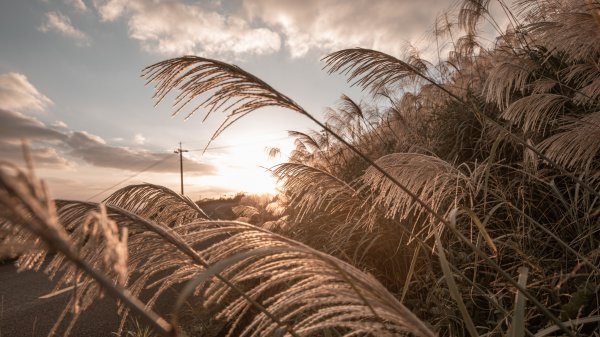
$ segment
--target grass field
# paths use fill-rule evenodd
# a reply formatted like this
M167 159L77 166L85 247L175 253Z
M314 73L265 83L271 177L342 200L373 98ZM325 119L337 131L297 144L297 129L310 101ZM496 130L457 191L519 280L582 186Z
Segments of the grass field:
M361 48L336 51L323 58L326 71L341 74L373 96L373 103L356 102L344 95L323 121L255 76L235 66L216 60L192 56L170 59L147 67L142 74L154 88L158 103L175 91L175 109L191 113L224 112L226 117L212 139L243 116L263 107L281 107L315 121L315 132L289 132L297 146L287 161L271 169L284 186L277 197L244 196L232 210L240 221L214 221L191 200L165 188L148 184L125 187L102 202L52 201L43 185L33 174L33 167L23 171L3 163L0 182L2 244L28 249L18 262L22 269L38 268L48 249L60 252L48 268L50 274L67 267L62 286L77 284L65 317L75 318L103 292L121 299L123 323L130 311L160 334L250 336L551 336L600 336L600 4L595 0L519 1L509 8L504 1L463 0L457 10L438 17L431 43L437 45L437 57L425 60L416 49L399 56ZM156 297L176 284L184 284L172 316L158 317L152 310L153 299L145 307L136 297L147 286L156 287ZM491 2L501 7L505 17L493 17L487 9ZM495 30L495 40L490 42L482 28ZM219 328L197 329L193 327L217 322ZM189 317L196 309L204 324Z

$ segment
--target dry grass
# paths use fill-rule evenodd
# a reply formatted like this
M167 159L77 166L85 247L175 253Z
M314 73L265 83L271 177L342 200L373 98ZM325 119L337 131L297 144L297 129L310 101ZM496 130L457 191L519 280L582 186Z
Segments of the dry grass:
M129 283L134 296L155 276L156 297L175 284L190 280L203 305L213 306L217 319L224 321L230 335L392 335L406 331L431 336L430 326L442 336L542 336L558 331L565 336L598 335L600 307L600 152L598 112L600 108L600 5L595 1L570 0L552 1L523 0L510 7L503 1L497 1L510 24L504 31L489 11L491 1L463 0L454 14L444 14L435 27L437 46L452 46L446 58L433 65L411 49L404 58L360 48L337 51L324 58L328 71L341 73L385 103L374 107L343 97L339 106L329 111L326 124L252 74L224 62L196 57L185 57L164 61L146 68L143 75L155 85L158 102L176 90L174 114L189 105L192 112L205 108L205 118L217 111L228 113L213 139L239 118L261 107L274 106L291 110L313 120L322 130L290 133L297 145L289 160L272 171L285 184L281 195L268 206L256 202L237 209L240 216L273 213L280 218L263 224L281 235L245 223L207 221L205 214L190 201L160 187L148 185L127 187L106 200L108 219L101 211L94 221L107 225L111 221L129 229ZM61 239L82 243L70 237L98 205L73 202L58 202L60 221L49 224ZM42 234L25 230L33 217L17 207L14 213L4 214L4 229L28 242ZM51 212L53 203L35 189L25 202L5 193L5 204L41 203L42 211ZM491 47L477 35L483 21L497 29L498 38ZM30 261L39 261L44 252L31 255ZM105 271L117 278L119 273L113 268ZM404 305L427 323L422 324ZM87 257L100 264L100 257Z

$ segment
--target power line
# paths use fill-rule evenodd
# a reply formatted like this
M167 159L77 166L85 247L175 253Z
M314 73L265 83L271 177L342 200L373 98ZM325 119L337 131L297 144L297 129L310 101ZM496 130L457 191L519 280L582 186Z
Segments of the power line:
M149 165L140 171L128 177L109 187L95 194L87 199L87 201L89 201L94 198L106 192L127 181L134 178L150 169L171 158L173 154L174 153L170 153L164 158L154 163Z
M260 144L265 142L276 141L290 139L289 135L284 137L281 137L273 139L269 139L262 141L244 142L246 143L241 144L237 144L218 146L211 147L199 149L192 149L188 151L190 152L197 152L211 150L218 150L225 149L234 148L242 146L256 144Z

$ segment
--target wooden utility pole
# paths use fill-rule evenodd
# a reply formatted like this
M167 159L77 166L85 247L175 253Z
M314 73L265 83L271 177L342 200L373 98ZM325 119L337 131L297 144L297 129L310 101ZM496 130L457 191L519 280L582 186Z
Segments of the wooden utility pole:
M185 150L181 148L182 144L183 143L179 142L179 148L174 151L174 153L178 153L180 158L180 179L181 189L181 193L182 197L184 195L183 178L183 173L182 154L184 152L188 152L188 150Z

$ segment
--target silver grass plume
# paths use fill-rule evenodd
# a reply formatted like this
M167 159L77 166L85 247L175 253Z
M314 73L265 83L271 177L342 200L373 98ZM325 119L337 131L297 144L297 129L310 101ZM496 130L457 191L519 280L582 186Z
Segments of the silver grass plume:
M500 49L491 58L492 64L488 79L485 83L484 90L487 101L496 103L502 109L508 107L515 92L525 95L528 82L535 72L540 69L540 64L520 54L516 55L508 49Z
M600 71L595 64L588 62L584 63L576 63L569 66L561 71L560 75L564 76L565 82L576 83L577 90L573 98L574 103L580 106L593 106L595 103L600 101Z
M280 180L284 182L284 186L288 194L288 204L297 210L294 219L300 221L316 212L325 212L329 215L329 219L335 219L337 225L345 224L349 222L352 227L368 228L373 222L373 212L363 212L366 202L357 195L357 191L349 184L330 173L308 165L297 163L284 163L276 166L273 170L274 175Z
M122 208L134 213L142 217L147 218L170 227L180 225L198 219L209 219L209 217L202 209L187 196L183 196L165 187L153 184L143 183L145 184L133 185L125 187L114 192L104 200L104 203L118 205Z
M450 211L457 206L471 206L474 193L474 189L468 177L448 162L433 156L415 153L394 153L378 158L377 163L412 191L432 209L447 217ZM429 219L425 223L436 224L436 220L431 218L431 214L414 202L410 196L375 170L369 168L360 179L362 184L360 189L371 195L373 204L386 211L385 216L390 218L411 219L414 224L423 223L423 219ZM425 238L429 238L436 232L440 232L440 228L429 225L422 228L413 228L413 236L425 231Z
M562 127L560 132L544 140L540 145L547 155L565 167L576 168L582 171L595 170L599 168L594 166L594 161L598 165L597 163L600 152L600 112L595 112L579 119L572 119Z
M215 60L193 56L185 56L160 62L147 67L143 71L142 76L147 78L147 84L154 83L156 90L154 96L157 104L163 100L170 91L176 88L182 91L176 97L173 105L175 109L173 116L197 98L205 96L188 113L186 118L192 116L197 110L202 109L206 110L205 119L212 113L219 110L230 112L212 136L211 141L232 124L252 111L265 107L276 106L285 108L305 114L304 110L291 99L275 90L269 85L257 77L236 66Z
M381 52L359 48L336 51L324 58L330 72L338 72L349 75L349 81L354 81L364 88L371 87L370 89L382 87L382 80L387 86L397 82L401 83L407 77L417 77L430 85L423 85L423 88L434 88L444 93L464 106L475 114L477 118L488 123L502 134L511 138L536 156L548 163L595 195L600 197L600 192L558 163L547 156L537 148L537 144L533 143L528 139L500 124L495 118L480 112L473 102L466 100L455 93L456 89L453 85L442 84L438 83L421 70L401 60ZM532 130L540 130L545 115L553 116L560 113L564 100L554 98L554 102L560 103L558 107L545 103L538 107L533 116L527 117L519 114L525 111L524 106L532 106L537 97L533 97L515 105L506 117L515 122L525 125ZM414 201L423 207L427 208L417 196L413 196ZM442 217L437 214L438 221L444 222ZM588 53L595 54L588 47ZM401 182L393 182L400 187ZM432 215L436 212L432 210L428 210ZM495 96L503 96L496 93Z
M258 209L252 206L246 205L237 205L231 208L232 212L239 218L251 218L251 217L259 215L260 213Z
M324 60L329 73L335 72L349 75L349 81L354 81L352 85L357 85L364 89L369 88L374 93L384 91L388 85L390 85L405 81L415 81L421 79L430 80L427 76L428 64L421 59L415 57L411 58L406 62L384 53L373 50L361 48L354 48L337 51L326 56Z
M525 133L534 132L541 134L546 134L549 130L546 129L552 126L552 122L562 115L565 106L570 100L570 98L560 94L541 93L529 95L514 101L502 112L501 117L519 126Z
M563 59L568 62L588 62L595 63L600 55L600 26L598 20L598 11L600 7L597 2L584 0L548 1L540 1L525 0L517 2L516 10L525 23L524 30L534 43L545 47L550 54Z
M297 146L300 142L307 150L311 152L317 152L321 151L322 152L326 150L325 146L327 145L322 142L322 139L319 139L316 134L313 133L313 135L299 131L291 130L288 132L288 136L296 138L295 143Z

